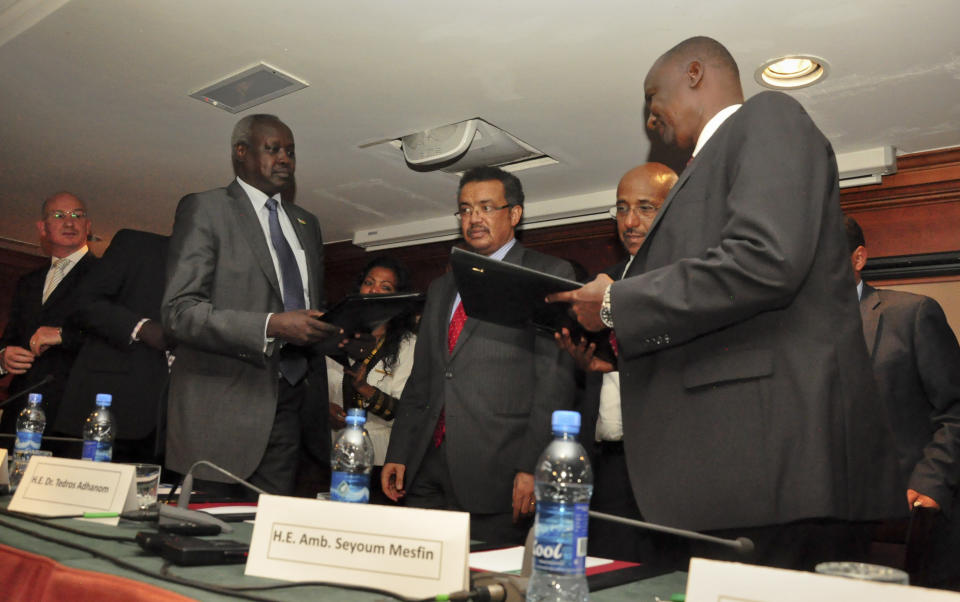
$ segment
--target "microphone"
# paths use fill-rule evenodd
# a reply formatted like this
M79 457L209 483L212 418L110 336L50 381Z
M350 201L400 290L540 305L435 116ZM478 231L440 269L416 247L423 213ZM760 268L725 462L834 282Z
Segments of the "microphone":
M152 510L140 510L125 512L119 516L125 520L162 523L162 519L168 519L176 523L184 522L199 525L216 525L224 533L233 533L232 526L213 515L206 512L191 510L162 503Z
M190 468L185 476L181 486L181 490L178 499L177 508L187 509L193 484L193 473L195 468L201 465L206 466L217 471L233 480L234 482L242 484L249 489L261 494L267 494L267 492L213 463L205 460L197 460Z
M0 403L0 408L5 406L54 380L54 375L51 373L46 376L41 380L5 400Z
M749 538L741 537L734 540L721 538L703 534L693 531L685 530L627 518L591 510L589 514L591 517L632 526L643 529L666 533L688 539L703 541L732 548L742 555L750 555L754 550L754 544Z

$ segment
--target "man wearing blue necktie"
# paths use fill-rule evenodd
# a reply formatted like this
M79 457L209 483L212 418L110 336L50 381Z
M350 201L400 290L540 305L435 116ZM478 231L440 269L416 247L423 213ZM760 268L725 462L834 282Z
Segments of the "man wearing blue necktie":
M296 161L292 131L275 116L259 114L245 117L235 125L231 142L233 167L237 178L226 187L188 195L179 202L170 247L161 320L179 342L170 382L167 439L167 467L185 474L196 460L209 460L273 494L292 493L301 441L318 461L325 462L329 449L323 357L312 352L311 345L327 337L333 328L322 322L323 292L323 245L317 217L291 203ZM212 471L197 471L199 477L213 481L229 480ZM310 436L301 438L301 430L309 425Z

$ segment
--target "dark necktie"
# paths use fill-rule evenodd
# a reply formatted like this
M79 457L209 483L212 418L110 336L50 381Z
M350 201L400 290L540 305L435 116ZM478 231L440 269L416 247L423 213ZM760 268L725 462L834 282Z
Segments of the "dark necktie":
M273 198L267 198L266 205L269 211L269 226L272 245L277 257L281 273L283 302L285 311L305 308L304 299L303 285L298 266L293 252L281 229L278 214L277 201Z
M279 263L282 288L282 294L285 311L305 309L303 287L301 276L294 254L280 227L276 198L267 198L266 205L269 211L269 226L271 241ZM297 384L307 372L307 361L305 357L290 346L283 346L280 351L279 369L284 378L292 385Z
M457 305L450 322L448 329L448 352L452 354L467 318L462 302ZM443 441L445 436L445 408L442 408L433 435L433 442L435 447L439 447Z

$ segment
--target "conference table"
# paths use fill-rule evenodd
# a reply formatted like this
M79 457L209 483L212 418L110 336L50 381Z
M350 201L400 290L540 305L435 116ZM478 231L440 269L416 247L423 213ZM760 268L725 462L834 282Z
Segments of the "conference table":
M11 497L0 496L0 598L7 599L11 591L32 600L24 594L27 576L44 564L67 575L67 588L59 593L69 593L72 602L78 602L85 597L77 594L78 589L89 589L90 599L146 600L185 597L201 600L236 600L236 595L229 592L217 593L139 573L137 568L156 575L164 572L176 577L224 588L251 588L282 585L288 582L244 576L244 564L192 567L167 565L161 557L144 552L136 543L95 539L79 534L69 533L4 512ZM687 573L679 572L662 573L651 569L645 572L641 568L636 573L640 580L591 593L591 600L602 602L670 600L671 595L685 591ZM258 599L279 600L381 601L399 599L382 593L357 591L335 586L297 585L281 589L251 590L242 592ZM134 537L139 530L150 530L150 523L121 522L117 527L70 519L53 519L43 521L97 535ZM235 532L217 537L249 542L253 526L251 522L232 523ZM131 568L122 567L89 551L75 548L71 544L85 547L128 563ZM104 589L114 589L117 596L104 598ZM17 591L18 575L24 580ZM52 591L52 599L64 597ZM109 575L126 578L118 581ZM321 582L324 576L317 574L317 580Z

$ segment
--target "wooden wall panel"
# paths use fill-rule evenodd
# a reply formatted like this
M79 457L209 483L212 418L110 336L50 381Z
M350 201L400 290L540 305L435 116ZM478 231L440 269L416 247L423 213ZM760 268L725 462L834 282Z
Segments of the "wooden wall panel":
M875 257L882 257L953 251L960 250L960 149L948 149L898 157L898 172L883 178L882 184L848 189L841 193L841 205L863 228L869 254Z

